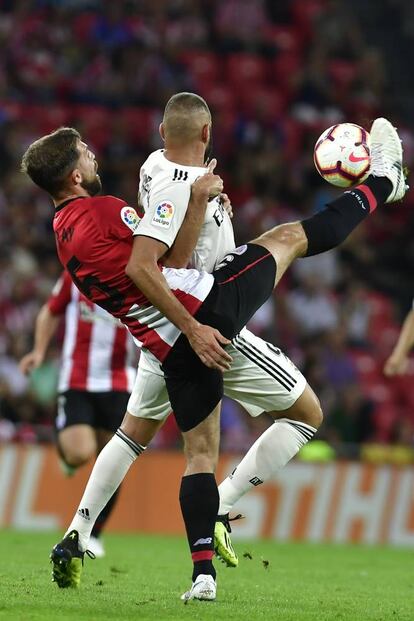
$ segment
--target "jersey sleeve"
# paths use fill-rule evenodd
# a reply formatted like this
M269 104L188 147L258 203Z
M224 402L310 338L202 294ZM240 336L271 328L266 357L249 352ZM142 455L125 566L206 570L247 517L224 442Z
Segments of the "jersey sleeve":
M172 180L171 171L167 172L163 171L158 178L154 178L152 182L152 187L145 213L134 233L135 236L145 236L153 238L164 243L170 248L173 244L184 219L190 198L191 192L191 186L189 182L178 182Z
M124 239L132 237L138 225L140 219L135 209L122 200L112 196L96 197L97 202L95 212L95 216L97 224L100 228L104 230L105 234L116 239Z
M67 306L71 300L71 293L72 281L69 273L65 270L57 281L47 302L48 310L54 315L62 315L65 311Z

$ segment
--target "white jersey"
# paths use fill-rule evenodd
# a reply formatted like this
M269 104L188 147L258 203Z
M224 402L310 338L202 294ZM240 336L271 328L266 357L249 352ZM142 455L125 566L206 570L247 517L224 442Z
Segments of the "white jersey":
M231 369L223 374L224 394L240 403L254 417L265 411L285 410L293 405L306 386L306 380L300 372L280 350L257 337L244 328L227 348L233 360ZM136 234L148 235L164 242L170 247L173 243L184 218L191 192L190 186L196 178L206 172L206 168L180 166L167 160L162 149L151 154L142 167L140 175L139 198L145 214L136 230ZM145 348L140 358L137 376L128 406L128 412L135 416L163 421L172 411L160 362ZM211 272L224 256L236 249L231 220L215 199L209 203L201 233L192 260L192 267Z
M206 173L207 169L202 167L186 166L179 165L166 159L163 149L152 152L140 169L139 199L145 214L136 230L136 234L152 237L165 243L168 247L172 246L184 219L191 193L191 184L199 177ZM235 242L231 220L218 198L214 198L208 204L205 217L196 247L193 253L189 267L202 271L212 272L223 257L235 248Z

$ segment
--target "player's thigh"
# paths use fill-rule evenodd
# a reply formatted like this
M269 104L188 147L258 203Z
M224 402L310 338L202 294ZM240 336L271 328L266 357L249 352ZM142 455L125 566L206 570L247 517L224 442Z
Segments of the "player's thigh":
M168 417L171 412L171 407L163 374L159 361L146 350L142 350L140 357L136 378L127 406L127 412L122 422L121 429L125 434L139 444L147 446Z
M307 384L303 392L293 405L281 412L278 411L268 412L274 419L286 418L303 422L317 429L321 424L323 420L323 415L319 399L318 398L311 387Z
M147 351L143 350L140 357L137 373L132 392L127 405L127 410L130 415L144 419L149 419L163 422L171 412L171 405L169 399L163 372L158 361Z
M245 328L233 340L231 345L226 349L233 359L230 371L224 372L224 394L238 402L246 409L251 416L257 416L263 412L283 412L291 408L304 392L306 387L306 379L300 371L284 353L277 347L256 336Z
M215 284L195 316L200 322L215 327L226 337L232 339L241 331L254 314L272 294L276 277L277 265L271 253L265 248L257 244L246 244L235 249L224 257L213 273Z
M182 432L189 432L206 420L220 403L223 395L223 377L222 373L203 364L189 344L185 336L181 334L162 366L170 402L178 426Z
M96 439L95 432L93 428L93 404L90 398L90 393L85 391L69 390L58 396L57 415L55 423L58 443L65 459L70 463L74 465L79 465L86 462L96 454Z
M295 258L305 255L307 247L307 239L303 228L299 221L276 226L272 229L264 233L259 237L249 243L259 245L267 249L273 256L277 265L277 271L275 281L275 287L287 269Z

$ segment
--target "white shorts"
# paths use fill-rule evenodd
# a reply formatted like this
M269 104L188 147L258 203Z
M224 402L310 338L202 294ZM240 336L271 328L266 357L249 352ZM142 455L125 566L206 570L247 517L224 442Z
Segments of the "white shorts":
M226 349L233 359L231 369L223 374L224 395L240 403L253 418L264 412L283 411L292 406L305 389L306 379L293 363L280 349L258 337L244 328ZM163 374L159 361L148 350L142 349L136 379L127 407L129 413L137 417L162 420L172 413Z

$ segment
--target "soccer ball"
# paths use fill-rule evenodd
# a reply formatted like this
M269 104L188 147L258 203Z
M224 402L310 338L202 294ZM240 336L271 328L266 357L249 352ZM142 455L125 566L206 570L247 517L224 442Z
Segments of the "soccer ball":
M320 175L331 184L341 187L348 187L364 180L369 175L370 163L370 135L364 128L352 123L341 123L333 126L324 131L315 144L314 153L314 163Z

